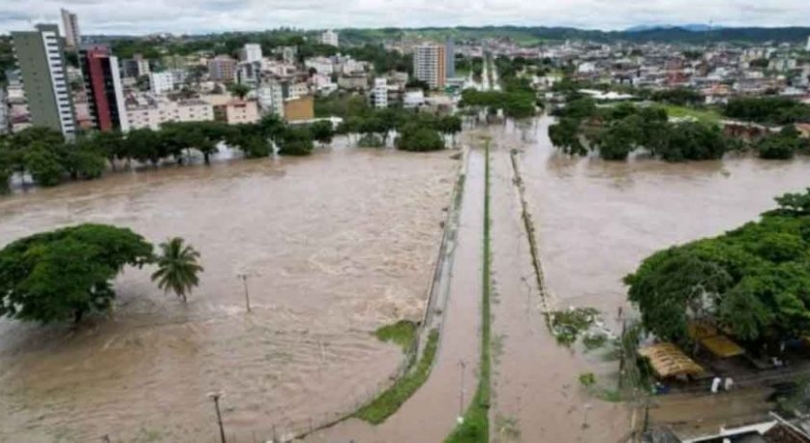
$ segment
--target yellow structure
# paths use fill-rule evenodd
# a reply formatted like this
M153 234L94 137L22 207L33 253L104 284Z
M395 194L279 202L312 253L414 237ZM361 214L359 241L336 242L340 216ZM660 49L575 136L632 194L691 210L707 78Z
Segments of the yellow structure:
M641 349L638 354L648 358L653 369L659 378L667 378L688 375L695 376L705 372L703 368L682 352L680 348L670 343L660 343Z
M216 120L225 122L229 125L251 123L255 123L261 119L256 101L233 100L225 104L214 106L214 114Z
M314 119L314 100L313 96L304 96L296 99L288 99L284 104L284 117L286 121L290 122L304 120L310 120Z

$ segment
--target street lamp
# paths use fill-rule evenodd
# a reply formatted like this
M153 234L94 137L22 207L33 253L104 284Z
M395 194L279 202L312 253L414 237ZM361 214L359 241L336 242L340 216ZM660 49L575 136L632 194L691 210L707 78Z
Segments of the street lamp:
M220 432L221 443L226 443L226 439L219 405L219 398L224 397L224 393L220 392L210 392L206 395L213 400L217 417L217 420Z
M244 292L246 304L246 308L247 312L251 312L249 295L247 281L248 277L248 273L239 273L238 275L237 273L237 278L241 279L243 283Z
M459 389L459 414L457 420L458 424L463 424L464 418L464 383L466 363L463 359L459 360L459 365L461 369L461 381Z

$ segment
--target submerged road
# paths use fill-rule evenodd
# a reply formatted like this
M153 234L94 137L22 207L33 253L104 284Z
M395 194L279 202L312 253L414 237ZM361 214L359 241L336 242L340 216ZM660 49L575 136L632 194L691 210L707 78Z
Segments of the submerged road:
M395 414L379 425L375 426L356 419L350 419L331 428L320 431L307 437L304 441L322 443L341 441L352 441L356 443L387 443L442 442L456 426L456 420L461 409L466 409L475 391L479 356L480 333L481 275L483 260L481 244L483 233L483 208L485 183L484 168L484 153L480 150L470 150L460 212L456 245L449 274L443 276L449 288L446 300L435 307L437 316L443 316L439 345L434 366L427 381ZM461 395L462 379L464 396ZM465 367L462 372L462 361Z

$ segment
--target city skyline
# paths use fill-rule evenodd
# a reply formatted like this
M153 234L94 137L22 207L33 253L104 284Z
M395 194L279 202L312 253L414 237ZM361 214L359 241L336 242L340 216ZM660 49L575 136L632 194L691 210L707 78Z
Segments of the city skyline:
M281 27L311 29L346 28L483 26L487 25L560 26L588 29L620 30L639 25L676 25L713 23L729 27L746 26L776 27L783 26L805 26L810 15L810 4L794 0L775 0L766 5L752 0L692 0L682 1L654 0L641 6L628 0L574 0L563 3L534 3L517 0L448 0L444 2L393 0L354 0L347 2L332 2L321 0L281 0L267 1L201 0L146 0L135 5L123 0L78 0L46 1L22 0L6 6L0 14L0 33L28 29L37 23L57 23L60 19L60 9L65 8L78 15L84 34L146 34L160 32L196 34L229 31L257 31Z

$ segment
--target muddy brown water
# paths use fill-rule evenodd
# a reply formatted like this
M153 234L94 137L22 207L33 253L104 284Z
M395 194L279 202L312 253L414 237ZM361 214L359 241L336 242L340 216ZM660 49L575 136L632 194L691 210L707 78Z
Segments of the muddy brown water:
M496 364L493 441L524 441L615 441L629 430L630 414L624 406L604 401L579 386L578 374L595 372L601 388L615 389L616 362L605 362L596 350L588 353L570 351L555 345L544 325L531 269L520 263L530 259L527 244L515 240L521 227L518 215L520 210L509 169L507 150L521 147L518 157L529 208L533 216L546 284L553 308L565 309L571 306L593 306L603 311L606 324L617 333L616 316L618 307L628 308L622 277L635 270L643 258L662 248L703 237L717 235L756 218L762 212L774 207L773 197L789 192L799 192L810 185L810 162L806 157L780 163L750 158L728 158L723 161L670 164L645 158L619 164L595 159L573 159L556 153L546 134L551 118L541 118L532 125L523 125L522 129L511 124L488 128L501 149L493 151L493 269L498 302L493 311L493 325L499 356Z
M380 343L369 334L377 327L403 318L420 318L444 221L458 163L445 153L426 155L336 148L309 158L249 161L116 174L99 181L70 184L0 199L0 246L27 234L83 222L107 223L131 228L156 243L178 234L200 249L205 271L187 306L160 291L149 280L150 269L128 270L117 280L118 302L109 318L92 318L73 333L65 326L42 327L0 320L0 442L100 441L105 434L113 441L216 441L217 435L213 406L206 393L217 390L226 392L222 402L226 432L242 441L268 437L272 427L295 424L299 429L353 409L398 369L403 354L396 346ZM244 296L237 273L248 273L252 313L245 315Z

